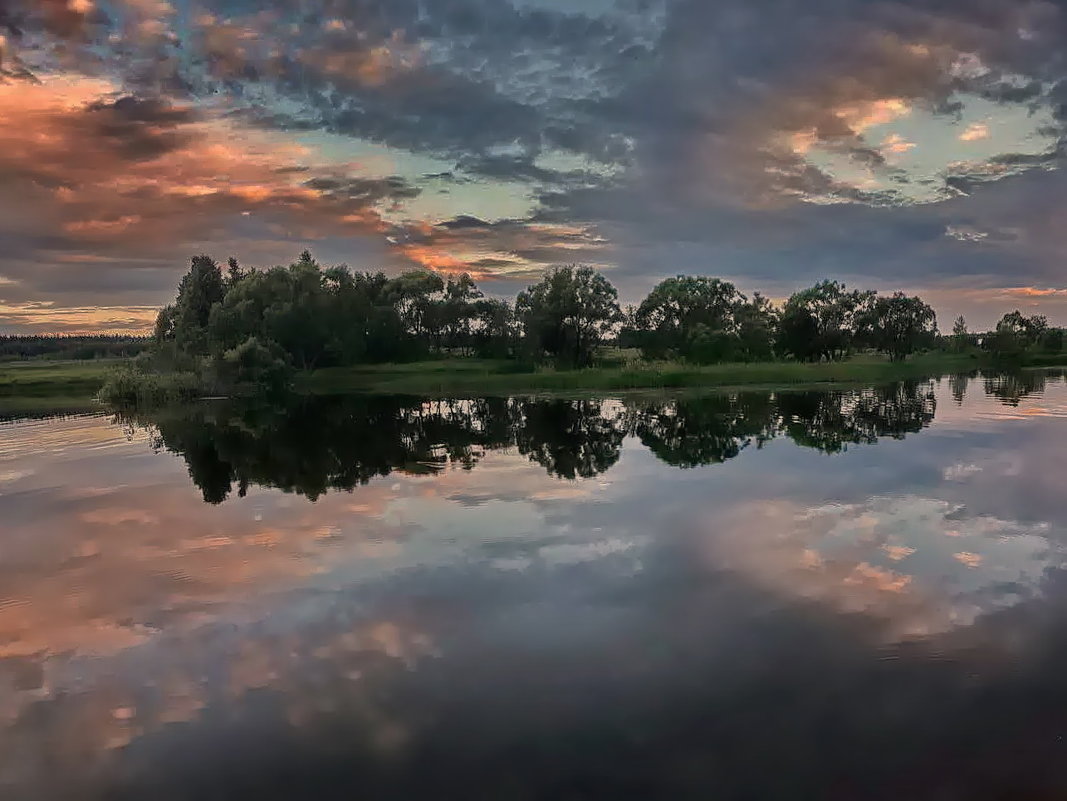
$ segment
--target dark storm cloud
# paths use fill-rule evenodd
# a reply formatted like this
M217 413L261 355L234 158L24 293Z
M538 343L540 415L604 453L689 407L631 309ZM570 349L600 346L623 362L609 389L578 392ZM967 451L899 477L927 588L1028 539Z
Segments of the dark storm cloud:
M207 4L211 12L194 21L188 75L208 86L213 83L246 97L266 90L301 107L289 113L270 112L259 117L262 123L287 128L311 126L397 146L453 156L484 156L493 147L513 147L534 156L543 148L544 131L569 125L561 110L566 100L606 88L612 58L621 51L629 62L632 31L617 21L535 9L517 10L508 3L459 1L432 4L344 2L318 4L310 14L304 4L272 4L271 10L242 14L239 6L222 3ZM517 159L515 179L529 179L529 166ZM507 164L494 161L497 172Z
M318 191L327 197L368 204L390 201L394 202L417 197L422 191L418 188L413 186L397 175L379 179L342 177L319 177L308 180L305 184L308 188Z

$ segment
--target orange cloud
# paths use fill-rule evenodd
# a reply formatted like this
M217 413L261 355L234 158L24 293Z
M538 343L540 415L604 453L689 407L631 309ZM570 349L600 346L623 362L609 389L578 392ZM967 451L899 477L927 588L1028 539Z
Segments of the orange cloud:
M903 98L892 97L847 104L834 110L834 115L843 121L854 134L861 134L872 127L886 124L910 113L910 106Z
M477 279L513 278L529 278L540 274L545 264L580 262L601 265L610 244L589 226L508 221L489 223L471 218L460 218L436 226L423 223L408 223L391 240L399 251L409 260L435 270L452 273L467 272Z
M967 567L972 568L976 568L980 566L983 560L981 555L970 552L960 552L953 554L953 558Z
M1018 287L999 290L1003 296L1025 298L1046 298L1067 297L1067 289L1057 288Z
M910 151L916 147L915 143L906 141L898 134L889 134L882 142L881 147L882 151L894 154L898 154Z
M372 88L380 87L396 77L410 73L422 64L422 50L419 45L406 42L403 31L395 31L389 39L370 46L351 28L354 23L332 18L323 24L324 38L303 46L295 42L287 47L291 60L303 71L337 83ZM204 53L210 73L219 78L239 78L251 71L264 75L278 77L291 68L279 55L279 43L273 36L279 25L278 15L269 9L255 14L223 19L211 14L203 14L194 20L197 46Z
M988 138L990 134L988 125L981 123L972 123L957 137L962 141L967 142L976 141Z
M205 119L186 107L126 98L115 100L115 87L104 80L54 77L39 84L24 82L0 84L0 172L9 188L31 192L28 199L39 206L51 228L64 230L72 243L90 241L97 245L121 244L124 250L172 247L191 239L202 240L244 212L280 213L297 222L318 227L320 234L381 233L386 226L368 202L310 187L304 163L313 155L305 148L217 120Z
M0 315L8 324L42 326L34 330L80 330L96 321L113 323L111 330L142 330L145 322L141 309L89 309L78 304L63 311L51 305L34 303L30 288L45 275L33 263L46 258L53 265L93 264L111 270L135 269L139 263L181 265L190 254L229 240L236 224L260 227L259 245L274 239L303 243L324 238L369 237L384 254L388 247L385 236L390 227L381 217L381 206L394 211L419 191L401 180L362 178L347 164L314 164L316 153L279 135L269 135L173 102L123 97L109 80L57 73L39 81L0 82L0 200L6 211L0 223L0 235L9 243L50 242L47 251L35 248L27 259L8 255L0 270L5 286L24 286L17 302L10 293ZM443 253L433 254L397 249L399 257L447 269L459 263Z
M422 63L422 48L405 42L401 32L396 32L386 43L370 48L349 48L329 49L322 47L308 48L297 53L297 60L334 80L340 79L361 86L374 87L381 86L394 77L411 71Z
M57 307L54 302L18 303L0 303L0 320L11 326L43 333L86 334L98 332L103 330L115 333L142 334L152 329L159 309L153 306L87 306Z

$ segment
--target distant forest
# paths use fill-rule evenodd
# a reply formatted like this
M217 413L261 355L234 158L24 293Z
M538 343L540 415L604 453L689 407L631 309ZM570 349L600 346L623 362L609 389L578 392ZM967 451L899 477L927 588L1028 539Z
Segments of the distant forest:
M39 359L56 360L89 360L107 358L132 358L148 350L153 342L150 336L101 335L0 335L0 361L31 360Z

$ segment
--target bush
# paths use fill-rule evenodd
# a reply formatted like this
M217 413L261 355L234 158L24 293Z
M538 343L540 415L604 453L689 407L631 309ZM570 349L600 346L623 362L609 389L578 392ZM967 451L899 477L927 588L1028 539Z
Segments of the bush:
M240 345L225 352L216 365L217 374L221 387L233 394L253 394L266 392L275 393L289 388L293 371L277 351L266 346L253 336L248 338Z
M163 374L143 371L129 364L112 371L99 392L100 399L116 407L158 406L193 399L201 395L201 382L195 374L186 372Z

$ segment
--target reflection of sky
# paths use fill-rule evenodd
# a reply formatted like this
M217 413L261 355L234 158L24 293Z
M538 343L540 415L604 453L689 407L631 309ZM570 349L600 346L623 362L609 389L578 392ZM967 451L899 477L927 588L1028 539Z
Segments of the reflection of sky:
M437 476L393 475L317 501L257 487L216 507L203 504L179 457L151 452L147 439L92 416L0 426L0 743L13 745L0 760L0 787L39 788L64 780L44 766L61 764L75 777L101 766L160 766L161 753L219 745L241 725L265 732L320 732L342 724L363 759L406 759L450 747L434 716L471 716L470 748L492 748L495 714L510 721L507 738L594 724L594 699L625 688L622 713L657 728L644 693L725 703L709 685L757 690L766 682L757 654L803 661L798 637L822 639L827 670L855 680L855 648L882 655L901 641L1019 653L1027 626L999 627L1000 617L1043 608L1067 533L1061 483L1067 461L1058 439L1067 386L1056 382L1010 406L988 396L976 379L957 406L947 381L937 386L938 416L927 431L830 456L778 439L721 464L686 470L671 469L633 438L608 473L574 482L556 479L512 449L490 453L472 470L449 469ZM539 697L537 708L523 704L523 693Z

